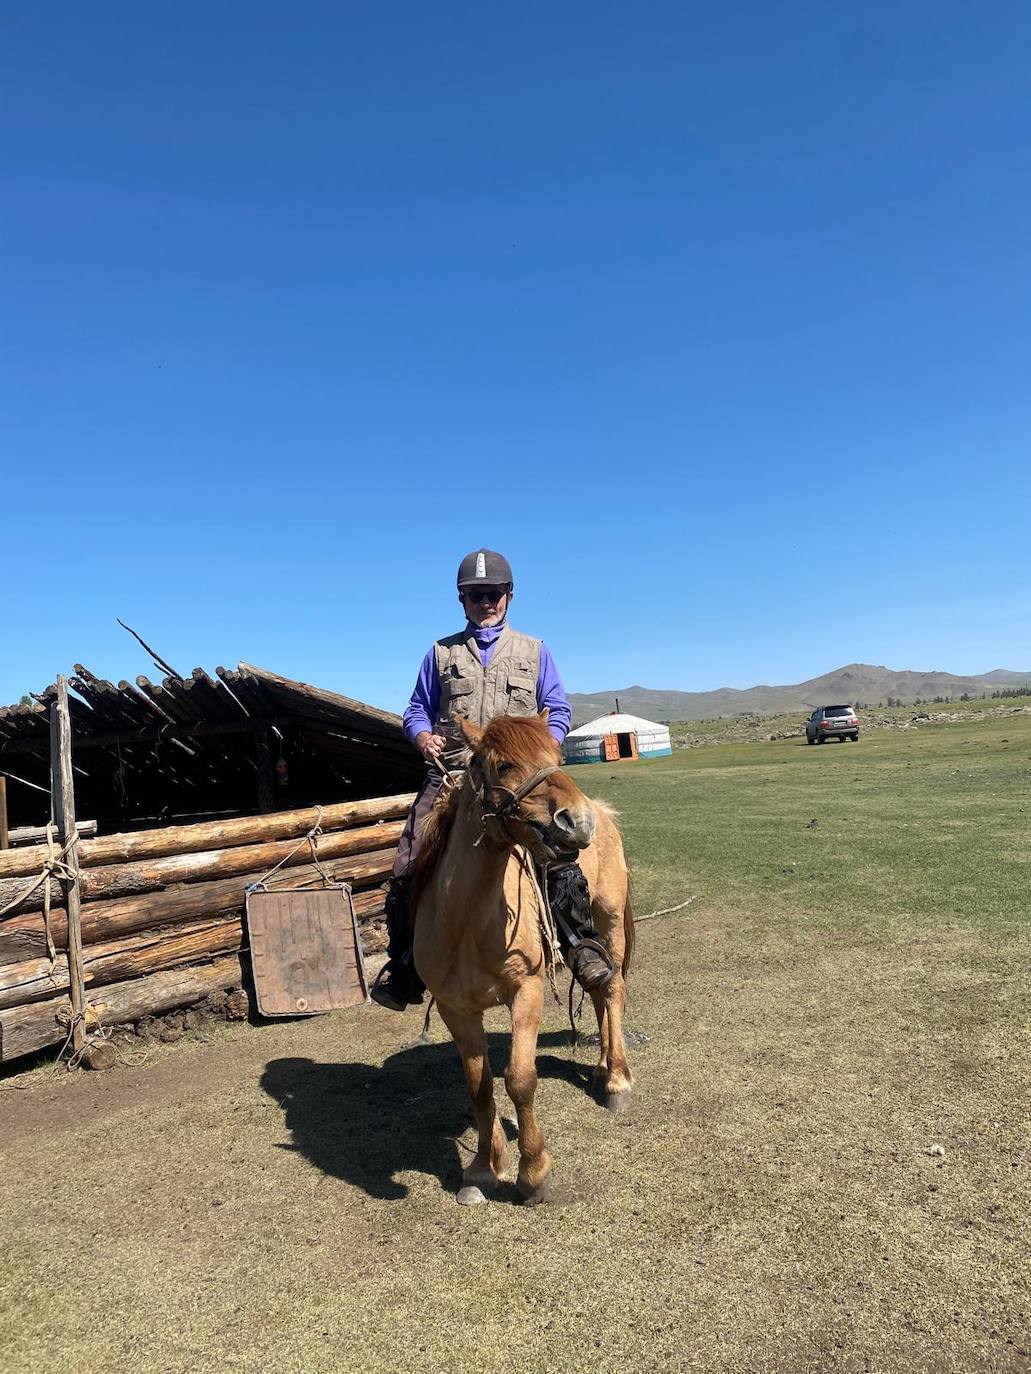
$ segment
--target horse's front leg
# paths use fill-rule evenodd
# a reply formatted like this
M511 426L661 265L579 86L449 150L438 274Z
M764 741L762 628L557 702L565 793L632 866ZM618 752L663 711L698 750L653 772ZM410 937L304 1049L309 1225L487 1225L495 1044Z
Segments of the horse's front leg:
M618 1115L628 1108L631 1097L632 1077L626 1056L623 1033L623 1014L625 999L625 984L619 969L603 988L595 990L592 995L599 1026L600 1056L595 1075L600 1084L606 1107Z
M505 1074L506 1088L517 1112L520 1159L517 1186L524 1199L531 1202L545 1201L550 1191L551 1160L545 1148L544 1137L534 1111L534 1100L537 1083L536 1058L538 1037L544 998L544 986L542 977L532 977L520 985L511 1002L512 1028L511 1057Z
M478 1149L472 1162L463 1170L462 1185L455 1197L460 1204L467 1205L484 1202L495 1190L503 1165L506 1140L496 1109L493 1088L493 1081L482 1014L461 1012L438 1001L438 1010L454 1039L461 1055L468 1088L474 1107L478 1132Z

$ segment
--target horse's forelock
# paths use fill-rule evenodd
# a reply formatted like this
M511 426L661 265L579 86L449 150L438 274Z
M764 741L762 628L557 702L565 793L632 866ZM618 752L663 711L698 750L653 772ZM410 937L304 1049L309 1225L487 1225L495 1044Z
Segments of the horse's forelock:
M488 724L477 750L485 756L487 762L493 766L505 762L531 767L538 767L544 764L559 762L559 749L544 720L537 716L523 717L502 717L493 718Z

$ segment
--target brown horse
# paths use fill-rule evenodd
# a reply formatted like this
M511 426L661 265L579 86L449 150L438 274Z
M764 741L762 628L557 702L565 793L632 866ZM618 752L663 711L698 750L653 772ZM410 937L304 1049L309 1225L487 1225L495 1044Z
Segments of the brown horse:
M546 728L547 710L532 718L497 717L482 728L462 720L457 721L473 755L463 782L427 819L413 887L416 965L460 1051L478 1126L479 1148L464 1174L458 1202L481 1202L495 1188L503 1163L505 1136L497 1114L483 1021L486 1009L506 1004L512 1017L512 1045L504 1082L517 1111L519 1152L518 1189L527 1200L542 1201L548 1195L551 1163L534 1110L537 1041L545 993L545 953L540 921L542 897L531 861L546 863L575 849L591 890L593 922L611 954L617 971L607 986L592 993L600 1030L600 1059L595 1072L610 1110L620 1112L628 1105L632 1081L623 1044L624 977L628 969L634 936L628 873L621 838L610 808L587 798L560 767L559 747Z

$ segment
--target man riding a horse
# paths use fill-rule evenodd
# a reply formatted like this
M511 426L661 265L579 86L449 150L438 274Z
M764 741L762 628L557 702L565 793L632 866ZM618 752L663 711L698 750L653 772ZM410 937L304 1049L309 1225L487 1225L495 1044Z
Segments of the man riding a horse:
M458 722L482 728L497 716L528 717L547 710L547 730L560 745L571 724L572 713L553 659L543 642L513 629L506 620L514 592L512 569L502 554L480 548L463 558L457 576L458 597L467 617L465 629L437 641L424 658L404 719L405 734L427 762L428 772L409 815L397 852L386 904L389 938L389 960L370 994L378 1004L399 1011L422 1000L424 988L413 961L413 933L409 899L412 870L420 850L422 826L431 811L446 775L461 774L470 761L469 743ZM564 957L575 979L589 992L601 991L613 978L614 964L592 923L588 884L572 849L547 866L542 877Z

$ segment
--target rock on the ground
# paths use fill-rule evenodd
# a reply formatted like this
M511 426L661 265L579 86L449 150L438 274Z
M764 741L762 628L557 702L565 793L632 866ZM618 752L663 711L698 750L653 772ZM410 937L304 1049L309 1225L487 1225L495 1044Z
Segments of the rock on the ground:
M236 989L228 994L225 1005L225 1015L228 1020L239 1020L247 1018L249 1011L249 999L246 992L241 989Z
M117 1054L115 1048L109 1041L100 1041L88 1046L83 1055L82 1062L86 1068L96 1071L100 1071L112 1068L116 1064Z

